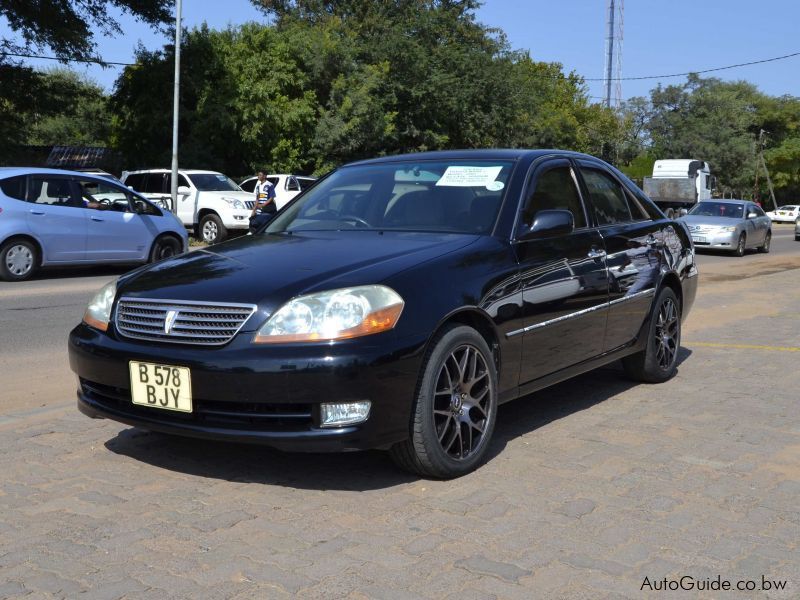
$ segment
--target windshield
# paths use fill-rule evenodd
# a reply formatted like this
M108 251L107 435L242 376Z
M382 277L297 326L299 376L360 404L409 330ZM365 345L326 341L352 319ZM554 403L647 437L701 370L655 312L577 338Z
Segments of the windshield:
M689 215L698 216L707 216L742 219L744 204L704 201L699 203L688 212Z
M202 174L195 174L187 175L196 188L201 191L242 191L238 185L225 175L213 173L206 173Z
M508 161L453 160L449 161L425 161L363 165L342 168L316 184L296 202L280 213L266 229L267 233L353 229L372 230L435 231L467 233L487 233L491 231L501 204L513 163Z

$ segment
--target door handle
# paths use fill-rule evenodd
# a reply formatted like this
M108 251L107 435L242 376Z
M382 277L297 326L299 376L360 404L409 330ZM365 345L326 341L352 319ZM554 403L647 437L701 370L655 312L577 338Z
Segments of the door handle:
M104 219L94 216L92 216L91 219L96 222L103 222L104 220Z
M29 212L34 215L44 215L45 213L45 212L41 210L37 210L31 209Z
M605 258L606 256L606 251L604 250L600 250L596 248L593 248L588 252L587 256L588 258L597 259Z

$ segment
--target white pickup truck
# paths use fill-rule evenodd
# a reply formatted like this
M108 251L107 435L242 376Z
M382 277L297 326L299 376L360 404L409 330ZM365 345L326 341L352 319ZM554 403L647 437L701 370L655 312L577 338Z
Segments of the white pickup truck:
M172 210L187 228L198 238L209 244L220 242L228 236L230 231L247 231L249 227L249 219L254 203L254 195L244 191L228 177L218 172L199 170L179 170L178 185L177 207L171 207L171 172L166 169L150 169L124 172L121 179L123 183L164 208Z
M276 194L275 202L277 209L280 209L302 191L306 189L316 181L315 177L302 176L287 174L270 174L265 177L274 187ZM254 192L257 181L257 177L251 177L240 182L240 187L247 192Z

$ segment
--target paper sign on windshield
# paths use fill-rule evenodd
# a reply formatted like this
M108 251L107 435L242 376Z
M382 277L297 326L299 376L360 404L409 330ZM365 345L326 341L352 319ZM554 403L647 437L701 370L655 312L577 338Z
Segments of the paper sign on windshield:
M502 166L493 166L489 167L479 166L448 166L441 178L437 181L436 186L467 187L485 187L495 180L502 169Z

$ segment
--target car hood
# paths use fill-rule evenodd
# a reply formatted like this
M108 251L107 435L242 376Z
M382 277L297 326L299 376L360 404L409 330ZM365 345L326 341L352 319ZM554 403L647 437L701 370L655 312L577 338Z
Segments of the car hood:
M459 234L364 231L333 231L247 236L160 262L120 278L118 295L159 299L258 304L261 310L270 313L293 297L311 292L365 284L376 284L395 274L473 243L481 236Z
M211 198L225 198L238 199L243 201L246 200L254 200L255 198L254 193L251 193L243 191L200 191L201 195Z
M718 217L715 216L687 215L679 218L687 223L687 225L694 226L720 227L735 226L741 224L742 220L741 218Z

